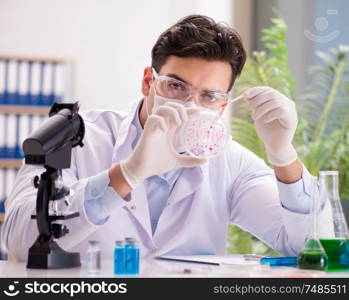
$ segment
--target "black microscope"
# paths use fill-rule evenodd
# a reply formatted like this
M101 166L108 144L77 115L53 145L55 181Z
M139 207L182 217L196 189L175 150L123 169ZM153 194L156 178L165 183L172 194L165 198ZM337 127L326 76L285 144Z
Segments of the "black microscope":
M80 254L65 251L57 244L56 240L68 233L68 228L60 222L62 221L80 216L78 212L65 214L58 211L59 201L64 201L67 206L69 203L70 189L63 184L62 173L62 169L66 168L70 168L71 160L72 148L76 146L83 146L82 142L85 132L84 122L81 116L78 114L79 106L78 102L74 103L54 103L49 113L49 118L23 142L23 149L25 156L25 163L35 165L43 165L46 170L41 175L34 178L34 186L38 189L36 201L36 215L32 215L31 218L36 220L39 233L39 236L29 250L28 257L27 268L44 269L52 269L78 267L81 265L80 260Z

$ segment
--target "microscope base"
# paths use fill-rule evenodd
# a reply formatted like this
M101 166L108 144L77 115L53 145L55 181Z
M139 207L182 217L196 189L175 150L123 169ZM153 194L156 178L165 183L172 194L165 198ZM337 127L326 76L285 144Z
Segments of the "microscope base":
M44 243L40 243L38 239L29 250L27 268L38 269L55 269L79 267L81 267L80 258L80 253L76 252L68 252L64 250L51 238L51 239Z

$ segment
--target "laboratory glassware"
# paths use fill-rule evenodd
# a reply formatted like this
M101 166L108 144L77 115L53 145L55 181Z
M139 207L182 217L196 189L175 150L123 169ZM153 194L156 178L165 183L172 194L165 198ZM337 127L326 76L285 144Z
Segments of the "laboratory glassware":
M329 260L328 271L342 271L349 270L349 241L348 228L340 201L339 190L339 176L338 171L320 171L319 175L321 198L322 202L327 204L331 212L333 230L330 232L323 232L319 235L320 241L327 254Z
M317 227L319 207L319 190L316 177L311 177L311 204L310 219L311 223L307 239L304 247L298 257L298 267L301 269L326 270L328 265L328 259L327 255L320 242L317 235Z

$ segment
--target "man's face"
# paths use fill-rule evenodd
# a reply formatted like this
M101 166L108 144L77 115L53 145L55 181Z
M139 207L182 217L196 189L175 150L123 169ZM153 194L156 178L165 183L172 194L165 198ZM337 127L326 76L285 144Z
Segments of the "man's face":
M226 93L228 90L232 74L232 70L230 65L228 62L218 61L209 61L204 59L188 57L184 58L174 56L170 56L167 61L158 72L159 75L165 75L188 83L198 89L203 89L219 91ZM154 104L154 88L152 80L152 76L151 67L145 68L142 83L142 93L147 99L148 111L151 112ZM147 115L145 106L143 104L141 114L141 121L145 122Z

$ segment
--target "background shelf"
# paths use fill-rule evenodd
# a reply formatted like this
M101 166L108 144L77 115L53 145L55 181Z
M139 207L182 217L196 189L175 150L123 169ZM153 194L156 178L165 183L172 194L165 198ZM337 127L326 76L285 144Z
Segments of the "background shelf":
M51 107L49 106L33 106L11 105L0 105L0 112L2 113L15 114L26 114L37 115L48 116L48 113Z
M0 159L0 168L15 169L19 169L22 165L22 159Z
M29 62L44 62L61 64L70 62L71 61L73 60L69 59L58 58L44 57L35 57L19 56L5 55L1 55L0 58L2 60L16 61Z

